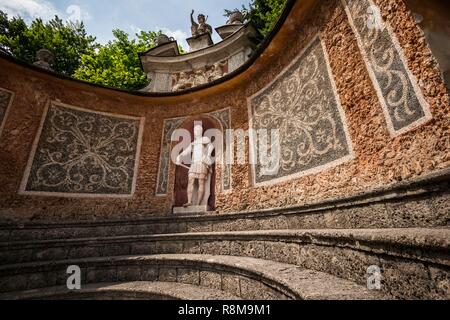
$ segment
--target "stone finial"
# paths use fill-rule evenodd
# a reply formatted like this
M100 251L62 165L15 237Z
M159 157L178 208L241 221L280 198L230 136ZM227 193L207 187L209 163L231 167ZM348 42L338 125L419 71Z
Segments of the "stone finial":
M244 12L238 11L232 12L226 24L228 25L239 24L243 24L246 19L247 14Z
M208 24L206 23L207 19L204 14L199 14L197 19L198 23L194 21L193 14L194 16L194 10L192 10L191 15L191 32L193 37L195 37L207 33L212 34L212 27Z
M176 40L172 37L168 37L167 35L163 34L161 34L155 38L155 42L156 46L160 46L160 45L174 41Z
M54 62L54 58L55 60L54 54L50 51L46 49L41 49L37 51L36 56L36 62L34 62L34 65L43 68L43 69L52 70L51 66Z

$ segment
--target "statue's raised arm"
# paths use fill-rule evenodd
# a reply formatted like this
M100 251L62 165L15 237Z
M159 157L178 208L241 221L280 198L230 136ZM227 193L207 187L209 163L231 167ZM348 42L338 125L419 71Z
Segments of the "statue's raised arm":
M192 10L191 13L190 17L191 19L191 30L192 36L196 36L198 33L198 27L199 27L198 23L196 23L193 16L194 14L194 10Z

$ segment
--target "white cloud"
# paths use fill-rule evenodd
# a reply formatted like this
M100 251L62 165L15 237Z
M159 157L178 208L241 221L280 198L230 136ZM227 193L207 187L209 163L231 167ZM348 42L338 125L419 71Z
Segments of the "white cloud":
M92 17L91 16L87 10L82 10L80 6L76 5L70 5L66 8L66 12L68 15L67 20L75 22L78 21L87 21L92 19Z
M186 38L188 38L191 36L186 32L184 31L179 29L174 31L167 28L157 28L154 30L161 30L163 34L165 34L169 37L173 37L176 41L177 39L178 44L182 46L185 51L188 51L189 46L188 45L186 41Z
M5 12L11 17L20 15L23 18L28 22L37 18L41 18L44 20L51 20L56 14L61 18L71 21L86 21L92 19L92 18L88 11L79 7L81 6L71 5L67 7L65 12L58 11L53 4L45 0L0 0L0 10Z
M45 20L52 19L56 14L61 16L57 9L49 2L44 0L0 0L0 9L6 13L11 16L16 16L20 15L27 20L32 20L39 17Z

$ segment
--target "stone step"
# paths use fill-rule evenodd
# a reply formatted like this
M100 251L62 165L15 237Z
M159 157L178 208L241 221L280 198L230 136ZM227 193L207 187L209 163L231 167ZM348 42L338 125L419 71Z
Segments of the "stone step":
M0 269L1 291L7 291L26 290L43 288L64 283L67 276L66 271L68 266L73 265L79 266L82 272L82 283L87 284L103 282L121 282L148 281L177 282L225 291L234 296L246 299L258 300L275 299L322 299L344 300L365 299L380 299L384 297L380 292L370 291L364 287L347 280L341 279L326 273L301 268L295 265L247 257L204 255L192 254L175 254L167 255L133 256L113 257L33 263L5 266Z
M305 230L289 230L197 233L98 238L0 243L0 257L3 264L22 263L33 261L54 261L81 258L145 254L201 254L228 255L258 258L297 265L304 268L323 272L364 285L367 280L367 270L371 265L379 268L383 277L383 291L392 296L400 298L450 298L449 288L450 276L450 229L420 229Z
M197 253L207 253L208 246L222 244L221 249L225 254L239 249L235 246L241 243L249 243L255 246L254 255L259 256L263 254L256 249L263 248L257 243L278 243L343 248L382 254L386 254L405 258L449 265L450 228L412 228L408 229L331 229L291 230L245 231L227 232L205 232L109 237L47 240L33 241L0 242L0 261L4 264L33 261L60 260L71 258L141 254L181 253L187 250ZM203 247L198 249L194 244L198 244ZM231 246L235 244L228 250L223 246Z
M212 213L204 215L190 215L184 216L168 215L143 219L135 219L131 217L125 220L85 221L46 223L40 222L12 223L0 224L0 241L18 241L93 237L165 234L195 232L234 231L301 229L405 228L422 227L444 227L450 225L449 209L450 205L450 172L446 175L425 179L415 187L400 184L396 186L348 198L343 198L294 207L278 209L270 209L231 213Z
M66 286L61 286L10 293L6 294L0 294L0 300L241 300L237 297L224 291L180 283L164 282L138 281L136 282L114 283L104 283L84 285L80 290L69 291Z

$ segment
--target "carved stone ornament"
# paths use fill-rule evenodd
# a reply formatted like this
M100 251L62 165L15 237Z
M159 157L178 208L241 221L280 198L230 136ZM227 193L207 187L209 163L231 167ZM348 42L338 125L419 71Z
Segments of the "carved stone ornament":
M155 38L155 43L157 46L174 41L176 40L172 37L168 37L167 35L163 34L161 34Z
M239 24L243 24L246 19L246 15L248 15L244 12L238 11L232 12L226 24L228 25Z
M190 88L198 86L211 82L220 78L227 74L224 70L227 64L227 61L221 61L223 62L218 62L213 65L209 67L205 67L195 70L191 72L181 72L177 77L177 74L172 75L172 91L181 91Z

